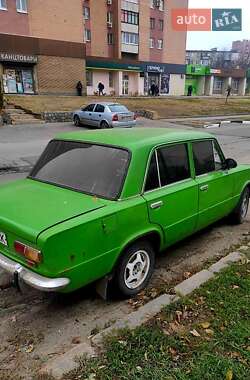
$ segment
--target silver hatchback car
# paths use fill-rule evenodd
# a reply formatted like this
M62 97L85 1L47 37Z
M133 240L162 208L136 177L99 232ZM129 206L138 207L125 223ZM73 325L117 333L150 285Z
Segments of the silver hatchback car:
M99 102L101 103L93 103L79 110L76 110L73 115L74 125L80 127L78 126L85 125L100 128L128 127L132 127L136 125L136 116L134 112L130 112L125 106L118 103Z

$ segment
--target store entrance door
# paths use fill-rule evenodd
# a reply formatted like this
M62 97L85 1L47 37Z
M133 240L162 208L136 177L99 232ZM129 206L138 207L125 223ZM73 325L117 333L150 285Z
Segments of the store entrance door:
M154 84L160 88L160 74L154 73L149 73L148 76L148 93L152 92L151 91L151 87L153 83Z

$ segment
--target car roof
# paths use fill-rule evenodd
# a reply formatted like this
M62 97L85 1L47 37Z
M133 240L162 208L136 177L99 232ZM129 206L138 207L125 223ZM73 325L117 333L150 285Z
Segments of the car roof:
M106 106L114 105L118 105L121 106L122 104L114 102L100 102L96 101L88 104L98 104Z
M208 138L215 138L212 135L204 132L177 129L134 127L132 128L119 128L102 130L88 131L79 131L60 134L55 137L59 139L78 141L96 143L106 145L110 145L122 147L131 150L135 150L141 147L146 148L151 148L157 145L174 142L197 140Z

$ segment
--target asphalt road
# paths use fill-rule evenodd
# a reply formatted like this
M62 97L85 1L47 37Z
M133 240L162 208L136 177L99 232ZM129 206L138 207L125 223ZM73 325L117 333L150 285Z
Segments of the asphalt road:
M8 374L7 378L17 378L21 373L25 379L30 379L44 363L73 348L75 338L82 343L89 341L89 336L100 329L111 324L116 320L131 312L134 308L156 296L158 291L171 289L174 283L180 282L190 273L194 273L202 268L207 260L211 260L225 254L233 244L241 244L250 232L250 214L248 214L247 222L239 226L231 226L225 220L210 227L175 246L168 249L167 253L158 256L154 275L149 287L143 295L133 300L105 302L97 296L92 286L88 287L68 296L59 296L43 294L31 289L20 295L13 287L0 292L0 369ZM73 125L65 123L42 126L26 127L8 127L0 128L0 167L32 165L50 139L59 132L74 130ZM225 152L226 156L235 158L241 163L250 163L250 126L231 124L219 129L210 129L209 132L217 136ZM155 126L164 127L185 128L177 125L172 125L163 120L156 122L140 120L139 124L149 127ZM5 173L0 174L0 184L25 176L25 173Z

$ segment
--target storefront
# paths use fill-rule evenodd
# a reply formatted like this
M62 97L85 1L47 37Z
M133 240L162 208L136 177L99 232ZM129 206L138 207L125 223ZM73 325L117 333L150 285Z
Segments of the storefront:
M135 64L127 63L120 61L115 61L95 59L87 59L86 64L86 73L87 95L98 95L98 84L101 82L104 86L104 94L112 96L137 96L143 94L143 80L140 75L141 69L140 64ZM139 84L142 82L142 85Z
M186 70L185 92L185 96L186 94L187 96L188 90L192 85L192 95L200 96L201 95L205 95L207 91L206 92L210 79L210 68L206 66L202 65L187 65Z
M2 92L6 94L34 94L36 86L35 87L34 65L36 65L38 61L38 57L34 55L29 55L11 54L0 52L0 63L2 67Z
M76 95L76 85L79 80L83 83L83 93L85 93L85 48L83 43L79 43L38 38L15 35L0 34L0 92L9 95L16 94L23 95L44 94L67 95Z
M98 92L98 83L104 83L104 92L106 95L125 96L136 96L151 95L151 87L153 83L159 88L159 95L183 95L184 91L186 65L165 64L161 64L153 62L139 62L127 63L122 60L112 61L108 59L105 60L96 58L95 59L91 58L86 60L87 95L96 95Z

